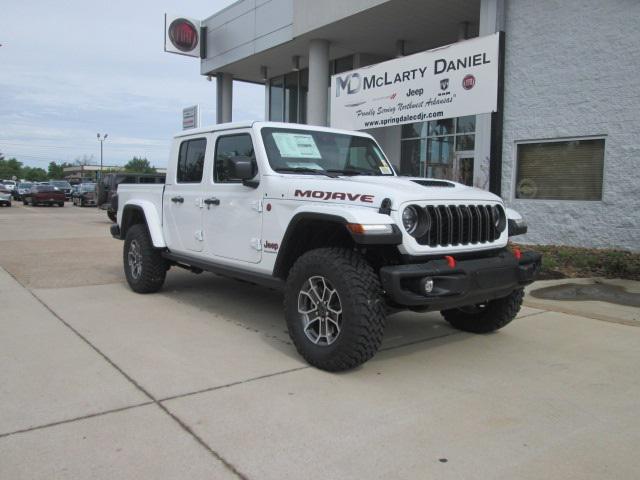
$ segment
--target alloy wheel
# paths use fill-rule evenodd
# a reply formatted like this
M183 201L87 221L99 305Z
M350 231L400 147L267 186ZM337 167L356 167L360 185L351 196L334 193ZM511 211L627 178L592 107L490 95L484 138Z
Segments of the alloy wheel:
M298 310L306 337L313 343L320 346L328 346L334 343L340 334L342 325L342 307L340 298L337 291L329 281L324 276L311 276L301 287L298 297Z

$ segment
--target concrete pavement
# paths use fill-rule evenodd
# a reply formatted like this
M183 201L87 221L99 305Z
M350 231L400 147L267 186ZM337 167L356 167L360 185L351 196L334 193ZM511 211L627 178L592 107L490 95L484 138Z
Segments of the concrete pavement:
M19 206L0 210L0 424L0 479L56 478L324 478L358 479L367 478L488 478L633 479L640 470L640 460L635 452L640 441L640 376L640 329L636 326L554 311L554 304L536 300L536 308L524 307L518 319L497 334L476 336L452 330L438 314L399 313L389 318L382 351L361 369L333 375L308 367L298 356L288 338L282 317L281 296L275 292L208 274L195 275L172 268L165 289L156 295L136 295L125 286L121 268L121 242L109 239L105 212L68 206L63 209ZM607 315L627 319L628 312L608 303Z

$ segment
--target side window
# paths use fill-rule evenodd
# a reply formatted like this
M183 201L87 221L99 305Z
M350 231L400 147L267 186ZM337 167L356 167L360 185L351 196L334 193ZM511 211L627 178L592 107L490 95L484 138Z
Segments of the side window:
M199 138L197 139L183 141L180 146L177 168L177 183L200 183L202 179L204 161L206 146L206 138Z
M217 139L216 146L214 168L214 181L217 183L238 183L242 180L233 177L231 171L230 158L238 156L250 157L252 161L255 162L255 154L250 134L237 134L235 135L222 136Z

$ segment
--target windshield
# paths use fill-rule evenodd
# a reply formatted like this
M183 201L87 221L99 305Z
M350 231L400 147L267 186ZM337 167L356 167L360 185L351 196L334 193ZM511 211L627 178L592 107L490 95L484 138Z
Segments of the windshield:
M34 187L37 192L48 192L55 191L56 189L54 186L50 185L39 185Z
M18 186L18 188L23 189L31 188L32 184L30 183L20 183Z
M95 191L95 184L82 184L79 189L82 193L91 192Z
M377 144L371 138L350 135L319 131L264 127L261 132L270 165L273 170L284 173L300 173L332 175L393 175L393 171Z
M51 181L50 184L59 188L71 188L71 186L68 182L64 181Z

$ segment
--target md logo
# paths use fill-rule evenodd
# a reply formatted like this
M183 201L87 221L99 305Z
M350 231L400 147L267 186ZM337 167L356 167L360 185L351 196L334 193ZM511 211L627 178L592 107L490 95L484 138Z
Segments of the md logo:
M336 88L336 97L340 96L341 91L346 91L347 94L351 94L356 93L360 91L362 81L359 73L351 73L344 76L337 77Z

